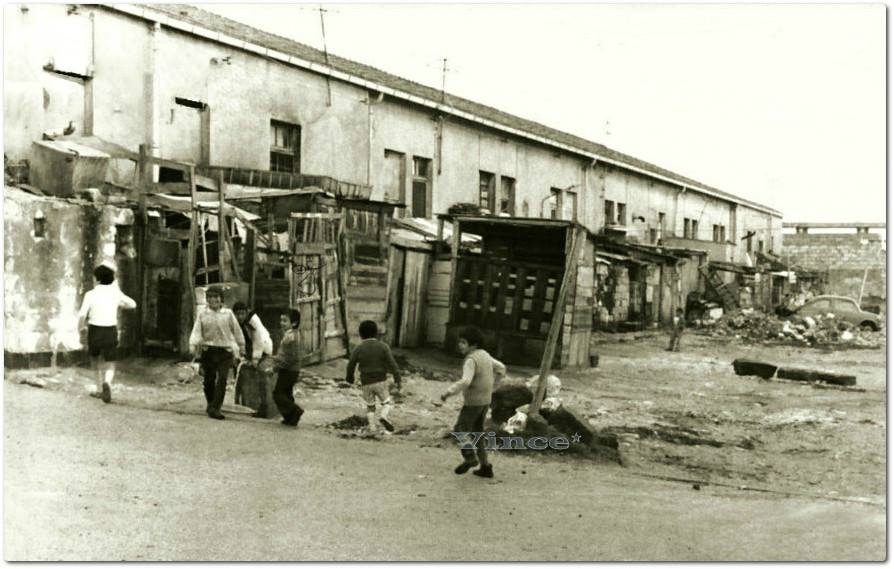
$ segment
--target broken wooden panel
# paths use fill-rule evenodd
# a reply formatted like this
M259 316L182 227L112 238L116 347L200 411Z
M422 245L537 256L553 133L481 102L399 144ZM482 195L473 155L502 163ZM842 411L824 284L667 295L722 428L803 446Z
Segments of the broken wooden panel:
M445 330L449 317L450 262L446 260L434 260L431 265L427 297L426 318L426 342L441 344L445 341Z

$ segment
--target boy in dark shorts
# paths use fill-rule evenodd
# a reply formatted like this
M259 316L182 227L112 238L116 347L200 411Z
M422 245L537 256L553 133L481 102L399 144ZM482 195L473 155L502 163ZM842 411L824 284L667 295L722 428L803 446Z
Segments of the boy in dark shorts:
M346 381L353 385L355 369L359 364L360 370L360 381L363 398L367 406L367 417L370 429L375 422L376 400L380 401L381 405L379 423L389 432L394 432L394 427L388 418L392 405L392 401L387 388L386 377L389 370L399 391L402 382L399 368L388 345L377 339L378 330L375 322L367 320L362 322L359 327L359 335L363 341L353 350L347 368Z
M493 478L493 467L488 461L484 437L476 434L484 432L484 423L494 389L506 374L506 367L483 349L484 339L481 330L472 325L459 332L458 349L464 357L462 378L450 386L440 397L441 402L462 390L464 402L453 430L457 433L475 433L478 439L473 448L460 448L464 461L453 470L457 474L463 474L475 466L481 465L473 474L485 478Z
M87 345L92 367L97 373L97 391L90 395L100 397L104 403L111 403L111 388L115 373L115 359L118 342L118 308L134 309L137 303L122 292L115 282L115 271L110 267L103 264L95 268L93 275L97 283L94 288L85 294L79 313L79 329L83 334L86 330Z

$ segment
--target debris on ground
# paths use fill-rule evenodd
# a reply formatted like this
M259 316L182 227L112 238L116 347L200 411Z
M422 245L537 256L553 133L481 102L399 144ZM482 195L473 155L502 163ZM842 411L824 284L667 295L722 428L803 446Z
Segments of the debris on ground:
M428 368L411 364L407 357L402 354L394 354L395 360L402 372L409 378L416 377L432 381L451 381L454 377L450 373L432 370Z
M716 320L700 320L695 323L703 332L715 337L734 337L746 340L767 343L778 342L820 347L848 347L873 349L882 347L885 342L884 331L863 330L856 326L838 318L832 313L822 315L802 317L791 315L787 319L752 309L743 309L727 313Z
M856 386L856 376L822 370L790 367L780 367L771 363L739 358L732 362L736 374L740 376L757 376L767 380L775 376L780 379L808 382L822 382L842 386Z
M333 379L311 374L302 374L300 377L300 381L306 388L315 390L330 389L337 386L337 381Z
M355 414L344 419L328 424L327 427L343 430L350 430L361 429L368 426L368 418Z
M28 378L26 379L19 380L19 384L27 385L38 388L46 388L46 383L44 380L32 378Z

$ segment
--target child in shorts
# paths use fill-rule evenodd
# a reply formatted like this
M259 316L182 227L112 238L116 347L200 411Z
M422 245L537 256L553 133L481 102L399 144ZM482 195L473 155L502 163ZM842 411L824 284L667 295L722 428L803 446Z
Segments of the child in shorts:
M82 333L86 332L87 345L92 367L97 373L97 391L90 395L101 398L104 403L111 403L111 386L114 380L116 354L118 343L118 308L134 309L137 303L122 292L115 282L115 270L102 263L93 272L97 284L85 294L78 316L79 320L79 329Z
M362 322L359 327L359 334L362 341L352 352L347 369L346 381L352 385L354 381L355 368L359 365L360 369L360 380L363 397L367 407L367 418L371 429L375 421L376 405L377 399L381 404L379 423L389 432L394 432L394 427L388 418L392 405L392 400L387 388L386 377L389 370L399 391L402 382L399 368L388 345L377 339L378 329L375 322L367 320Z

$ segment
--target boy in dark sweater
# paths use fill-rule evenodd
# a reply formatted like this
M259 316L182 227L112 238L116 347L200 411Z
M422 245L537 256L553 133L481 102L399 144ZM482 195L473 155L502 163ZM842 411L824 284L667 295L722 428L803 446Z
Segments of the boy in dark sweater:
M682 308L677 308L675 314L673 327L668 348L665 351L679 351L680 340L686 325L684 316L684 312Z
M392 373L397 390L401 388L401 380L400 371L388 345L377 339L378 330L375 322L367 320L361 323L359 327L359 335L363 341L356 347L352 353L348 364L346 378L347 383L353 384L355 369L359 365L362 394L367 406L367 418L371 429L374 424L377 398L381 403L380 417L379 421L387 431L394 432L394 426L388 419L392 404L391 398L387 388L386 375L388 371Z

